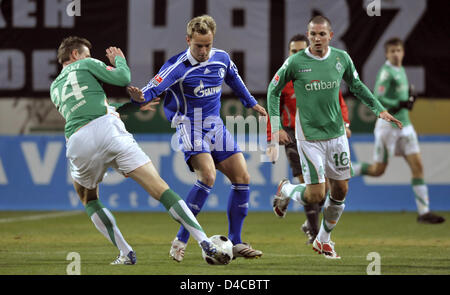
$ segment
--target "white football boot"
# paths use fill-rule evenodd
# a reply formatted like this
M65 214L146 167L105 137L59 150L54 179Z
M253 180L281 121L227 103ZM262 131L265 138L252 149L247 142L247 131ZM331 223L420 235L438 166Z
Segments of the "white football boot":
M170 247L169 257L178 262L180 262L183 260L185 252L185 250L187 246L187 244L175 238L172 242L171 249Z
M328 259L341 259L341 257L335 252L334 247L335 243L330 240L329 242L320 242L317 237L316 238L313 243L313 250L317 252L318 254L322 254Z
M130 251L125 257L125 255L121 255L119 254L116 259L112 262L109 264L114 265L133 265L137 263L136 253L134 251Z

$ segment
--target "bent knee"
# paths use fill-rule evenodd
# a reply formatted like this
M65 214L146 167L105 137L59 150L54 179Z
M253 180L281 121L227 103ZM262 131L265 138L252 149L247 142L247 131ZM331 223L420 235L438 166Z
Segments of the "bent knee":
M203 183L211 187L214 185L216 177L216 175L215 171L209 171L211 172L206 172L201 175L199 180Z
M243 175L240 175L240 181L237 183L248 184L250 183L250 174L246 171L241 174Z
M246 171L242 171L238 174L232 175L229 179L232 183L245 184L249 184L250 182L250 174Z
M348 187L336 187L338 188L334 188L331 194L331 197L336 200L338 201L342 201L344 200L346 196L348 191Z

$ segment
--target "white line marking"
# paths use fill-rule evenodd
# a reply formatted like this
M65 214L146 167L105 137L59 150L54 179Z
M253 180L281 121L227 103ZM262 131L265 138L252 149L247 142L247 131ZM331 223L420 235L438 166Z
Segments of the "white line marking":
M46 219L50 218L54 218L63 217L81 214L84 211L80 211L79 210L75 211L69 211L57 212L42 214L28 216L5 218L0 219L0 223L8 223L24 221L30 221Z

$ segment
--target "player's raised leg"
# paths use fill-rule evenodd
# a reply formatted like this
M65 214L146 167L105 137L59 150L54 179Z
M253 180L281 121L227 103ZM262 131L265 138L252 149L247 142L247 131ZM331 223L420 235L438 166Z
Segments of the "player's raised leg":
M387 167L388 163L384 163L378 162L372 164L364 162L356 162L351 164L354 172L354 176L358 176L365 175L376 177L383 175Z
M386 126L381 120L378 120L375 127L374 134L375 139L374 144L373 163L361 162L352 162L353 176L360 176L365 175L377 177L383 175L388 165L389 159L392 156L394 156L396 143L400 134L396 130L392 131L390 125Z
M324 199L326 190L326 181L324 172L325 160L326 157L323 149L323 145L304 141L297 141L298 149L302 168L303 176L305 183L296 185L292 184L286 179L280 181L273 203L274 213L278 216L283 218L286 214L287 208L291 199L299 203L304 206L320 203Z
M112 244L118 248L120 252L117 258L110 264L136 264L136 255L131 246L126 241L120 231L113 215L101 202L98 198L98 187L91 189L86 188L74 181L74 187L85 207L86 212L96 227Z
M229 224L229 232L228 237L233 243L233 254L235 257L254 258L261 257L263 253L259 250L253 249L250 244L242 242L241 235L244 221L248 213L250 189L249 188L250 178L245 159L242 152L234 153L234 154L217 164L217 169L227 176L232 183L231 190L228 201L227 213Z
M137 182L154 198L162 203L172 218L184 226L197 241L199 245L207 254L216 258L217 260L222 261L226 264L229 257L218 251L207 236L195 217L184 201L174 191L170 189L166 182L162 179L151 162L148 163L136 169L128 175Z

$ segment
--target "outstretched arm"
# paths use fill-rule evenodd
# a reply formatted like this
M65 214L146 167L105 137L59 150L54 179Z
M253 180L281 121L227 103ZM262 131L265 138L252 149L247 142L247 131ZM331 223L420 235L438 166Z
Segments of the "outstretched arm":
M131 102L121 103L111 103L110 105L114 106L117 112L122 115L124 114L128 114L136 112L140 110L143 111L156 111L155 106L160 103L160 98L158 97L144 105L140 106L136 103L143 103L144 99L142 91L138 88L130 85L127 89L132 101L137 102L135 103Z
M119 48L113 47L109 47L106 51L106 55L113 66L113 67L107 65L101 61L93 58L88 58L87 60L89 72L95 76L98 79L106 83L118 86L126 86L130 81L131 77L130 70L127 64L123 53Z
M142 103L146 101L145 100L143 92L137 87L131 86L127 86L127 90L132 100L138 103ZM153 111L157 110L154 107L160 103L160 98L158 97L145 104L140 107L140 110L144 111L147 110Z

